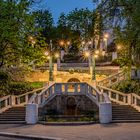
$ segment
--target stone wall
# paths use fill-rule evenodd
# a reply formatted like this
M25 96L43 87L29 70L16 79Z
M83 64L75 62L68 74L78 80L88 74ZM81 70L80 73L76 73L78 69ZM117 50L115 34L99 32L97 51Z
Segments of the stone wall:
M57 114L62 115L84 115L89 113L93 113L98 114L98 108L96 104L87 97L84 95L58 95L54 98L41 109L43 110L39 113L47 115L51 113L53 114L51 115L59 115Z
M70 79L75 78L79 80L81 82L88 82L88 84L91 80L91 75L86 73L76 73L78 72L72 73L59 71L55 73L54 74L54 78L55 82L68 82ZM49 78L49 72L47 71L34 71L32 72L27 75L26 74L25 80L30 82L34 82L38 81L43 82L48 82ZM104 75L98 75L96 76L97 80L101 80L107 77Z

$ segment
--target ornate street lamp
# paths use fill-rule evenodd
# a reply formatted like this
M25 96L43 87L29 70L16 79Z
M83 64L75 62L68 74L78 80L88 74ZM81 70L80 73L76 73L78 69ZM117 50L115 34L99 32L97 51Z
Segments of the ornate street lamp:
M107 48L109 35L108 33L105 33L103 37L103 40L105 44L105 49L107 52Z
M105 51L101 51L101 52L99 50L95 50L91 52L87 51L85 53L85 57L89 57L91 54L92 58L92 62L91 60L92 64L91 62L92 70L91 75L92 75L91 79L92 81L96 81L96 68L95 70L96 66L96 60L99 56L100 52L101 54L101 55L105 55Z
M48 52L47 50L44 54L48 57L47 58L49 61L49 81L52 81L50 82L54 81L53 68L53 57L57 58L57 62L58 60L59 56L60 58L59 53L55 53L53 56L53 47L52 40L50 40L50 51Z

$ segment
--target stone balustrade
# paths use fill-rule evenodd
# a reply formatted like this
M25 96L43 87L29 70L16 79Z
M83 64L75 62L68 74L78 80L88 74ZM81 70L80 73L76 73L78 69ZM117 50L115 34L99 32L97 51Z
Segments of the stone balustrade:
M6 96L0 99L0 113L1 113L10 108L12 104L12 96L8 95L10 96Z
M97 82L97 85L108 87L109 87L125 79L126 78L126 74L122 71L123 72L120 72L116 74L110 76L102 80Z
M6 96L0 99L0 113L1 113L14 106L21 106L26 105L29 101L31 97L32 99L32 95L33 97L36 93L40 93L44 88L41 88L39 89L25 93L26 94L18 95L19 96L12 95Z
M101 86L97 86L97 87L101 93L105 93L109 96L107 97L111 99L110 100L117 103L121 105L130 105L135 108L139 111L140 111L140 96L136 94L132 93L128 94L117 91L106 87Z
M36 103L40 105L41 105L47 100L53 96L56 95L64 94L69 95L87 95L94 100L94 103L95 101L97 105L99 101L100 92L99 94L99 91L94 87L93 87L86 83L53 83L53 84L49 86L43 90L42 91L41 93L35 95L34 93L34 95L28 103Z

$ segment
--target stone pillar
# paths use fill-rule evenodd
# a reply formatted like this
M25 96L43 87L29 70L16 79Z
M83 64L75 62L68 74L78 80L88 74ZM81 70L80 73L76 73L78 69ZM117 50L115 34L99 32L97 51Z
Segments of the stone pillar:
M132 98L131 94L128 94L127 97L127 102L130 106L132 103Z
M54 64L54 75L57 75L57 66L58 68L57 64Z
M99 106L99 119L101 124L106 124L111 122L112 120L112 104L110 103L100 103Z
M57 60L57 69L60 69L61 62L59 57Z
M36 104L27 104L26 107L26 123L29 124L36 124L38 121L38 105Z
M117 52L112 52L112 61L118 58L117 56Z
M63 50L61 50L61 57L60 57L63 62L64 60L65 51Z
M11 97L11 106L14 106L16 103L16 98L13 94Z

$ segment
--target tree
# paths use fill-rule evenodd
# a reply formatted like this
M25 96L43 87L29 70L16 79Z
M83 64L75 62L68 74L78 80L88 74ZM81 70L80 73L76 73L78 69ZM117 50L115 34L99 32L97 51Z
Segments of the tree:
M30 9L29 9L32 4L32 2L28 0L3 0L1 1L0 2L0 34L0 68L2 68L2 66L7 67L11 67L12 65L19 66L17 65L28 63L36 58L40 56L41 52L39 47L34 45L33 47L31 44L31 42L29 42L28 37L31 35L35 35L36 31L34 23L34 17L30 11Z
M140 62L136 61L138 56L140 52L140 19L139 15L140 9L140 1L134 0L113 0L115 1L109 0L103 0L99 1L97 9L102 13L104 20L104 25L108 25L105 27L108 29L112 28L115 40L116 40L115 44L121 45L122 49L126 51L122 51L121 55L123 59L121 60L125 61L123 60L127 61L124 63L131 68L132 64L140 63Z
M92 37L93 35L93 31L94 21L93 16L94 18L94 13L86 8L87 9L77 9L76 7L76 9L70 12L67 16L67 23L69 27L70 25L71 30L77 32L79 32L81 37L81 38L88 39Z
M53 29L53 19L52 15L49 10L43 10L45 11L41 10L38 10L40 11L36 11L34 12L35 18L35 22L36 28L40 31L38 32L42 35L41 36L45 37L48 42L52 37L53 31L52 33Z

